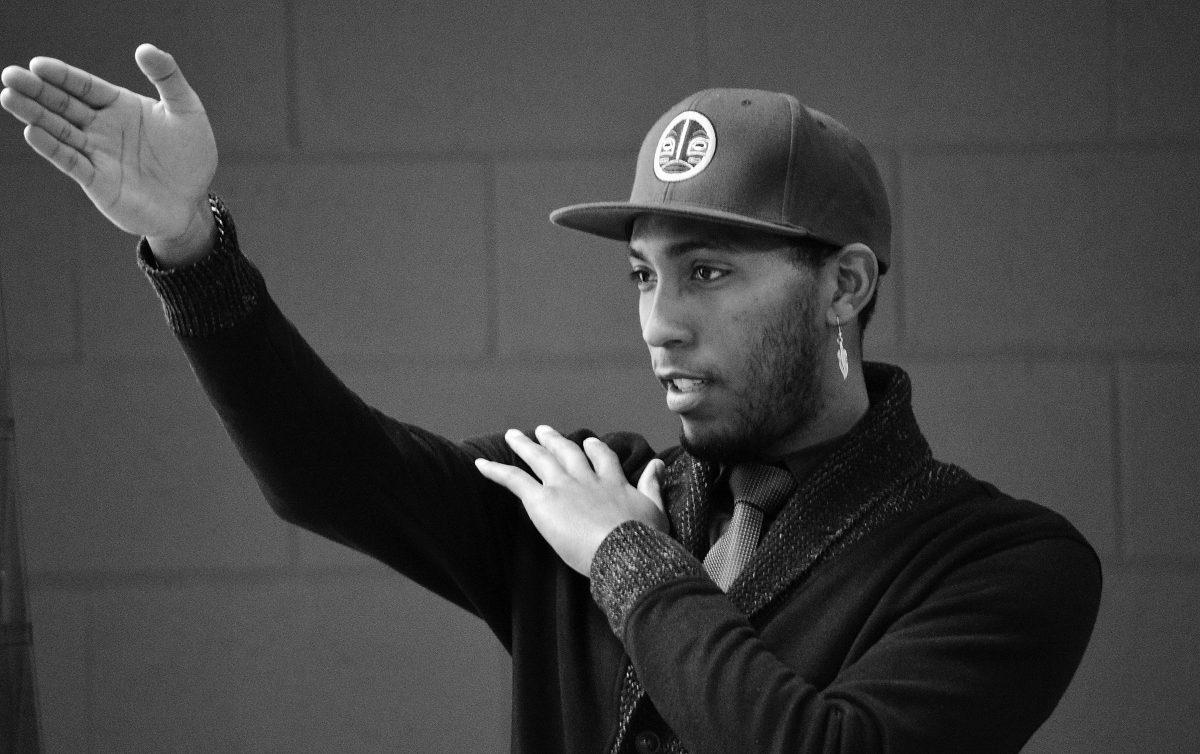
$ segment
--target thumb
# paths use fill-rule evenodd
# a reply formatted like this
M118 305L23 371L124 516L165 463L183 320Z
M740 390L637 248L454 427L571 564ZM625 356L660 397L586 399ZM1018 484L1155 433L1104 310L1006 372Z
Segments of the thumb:
M135 52L135 59L143 74L153 83L167 111L172 114L185 114L203 110L200 100L194 91L188 84L176 62L171 55L150 44L141 44Z
M662 501L660 485L660 476L666 466L661 459L653 459L644 469L640 476L636 489L651 500L659 510L665 515L665 509Z

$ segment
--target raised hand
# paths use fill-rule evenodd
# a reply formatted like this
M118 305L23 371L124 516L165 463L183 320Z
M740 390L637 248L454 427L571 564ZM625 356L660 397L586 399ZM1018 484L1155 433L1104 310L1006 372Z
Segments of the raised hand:
M665 466L658 458L650 462L643 471L636 488L626 480L617 455L598 438L587 438L581 447L544 424L536 429L537 442L515 429L509 430L504 437L512 450L530 466L537 478L517 467L481 459L476 459L476 466L485 477L505 487L520 498L534 526L567 565L585 576L590 576L590 567L596 551L603 540L614 528L628 520L638 520L665 532L669 526L660 495L659 477Z
M98 209L116 226L129 233L147 236L155 255L167 265L183 264L201 256L212 245L213 221L207 206L207 193L218 163L214 137L202 104L170 55L146 43L134 52L138 66L159 92L160 100L150 99L53 58L35 57L27 69L12 65L1 72L0 105L26 124L24 138L36 152L78 183Z

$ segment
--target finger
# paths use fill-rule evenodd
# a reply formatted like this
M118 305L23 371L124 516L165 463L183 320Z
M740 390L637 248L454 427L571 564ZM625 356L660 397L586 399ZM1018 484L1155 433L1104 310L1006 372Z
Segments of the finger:
M12 89L0 90L0 106L25 123L39 127L58 140L63 142L82 152L87 152L87 137L74 125L58 115L48 110L36 101L30 99Z
M6 83L12 96L21 96L40 107L61 116L76 126L81 127L88 125L95 119L95 111L74 97L23 69L12 67L13 73L6 76Z
M24 68L17 66L9 66L0 71L0 80L5 86L20 92L30 97L34 96L45 82L37 76Z
M150 44L141 44L135 52L135 60L145 76L153 83L168 111L174 114L184 114L203 110L199 98L187 82L181 70L172 56Z
M27 125L24 131L25 139L35 151L62 172L69 176L85 188L91 185L95 176L95 168L88 158L73 147L58 140L44 130L34 125Z
M480 458L476 458L475 463L476 467L484 477L504 487L524 501L541 490L541 485L526 472L516 467Z
M104 107L110 104L119 97L120 88L88 72L67 64L60 60L48 57L35 57L30 62L29 70L35 77L52 85L80 100L83 104L95 108Z
M593 468L586 455L576 443L565 437L548 425L540 425L535 430L535 435L542 446L551 452L565 470L574 477L593 474Z
M517 429L510 429L505 434L505 439L510 448L529 466L541 481L559 478L565 473L563 467L553 453Z
M645 468L640 476L637 486L639 492L651 499L659 510L665 514L665 509L661 494L661 475L665 468L664 462L660 459L653 459Z
M25 103L31 102L28 97L22 94L17 90L12 88L0 89L0 107L6 110L22 121L27 123L34 117L33 113L29 112L28 107Z
M625 480L618 456L601 439L594 437L589 437L583 441L583 449L591 463L592 467L597 475L603 479L612 479Z

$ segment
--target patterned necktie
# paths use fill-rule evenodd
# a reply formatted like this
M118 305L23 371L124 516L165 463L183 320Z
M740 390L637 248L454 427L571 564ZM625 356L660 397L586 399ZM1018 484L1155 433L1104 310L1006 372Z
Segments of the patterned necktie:
M750 559L762 534L764 521L784 505L796 484L788 471L771 465L748 463L735 466L730 473L729 483L734 502L732 517L727 529L716 541L703 561L705 568L722 590L726 591Z

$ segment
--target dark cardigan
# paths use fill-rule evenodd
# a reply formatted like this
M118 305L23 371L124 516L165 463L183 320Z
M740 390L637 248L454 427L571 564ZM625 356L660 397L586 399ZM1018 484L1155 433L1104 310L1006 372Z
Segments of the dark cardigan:
M285 519L373 556L485 620L513 657L513 750L523 752L681 751L702 752L847 751L1016 751L1052 711L1082 657L1098 608L1101 571L1093 550L1061 516L1032 503L1014 500L955 467L934 461L911 413L907 375L893 366L866 365L872 408L816 465L772 525L751 563L725 594L707 577L700 562L707 545L707 504L715 469L674 448L661 455L669 464L664 493L672 528L670 537L630 521L612 532L596 554L590 581L566 567L533 529L519 501L475 472L474 456L519 464L499 435L456 443L393 420L365 405L331 374L271 302L258 272L238 252L231 220L223 213L224 243L194 266L170 272L157 271L144 245L139 253L193 367L271 505ZM655 454L639 436L620 433L603 438L618 452L631 481Z

